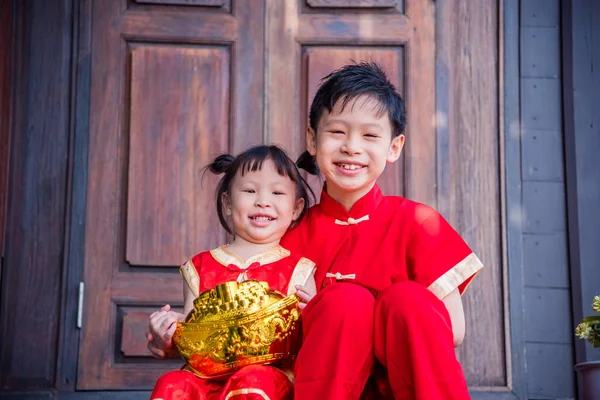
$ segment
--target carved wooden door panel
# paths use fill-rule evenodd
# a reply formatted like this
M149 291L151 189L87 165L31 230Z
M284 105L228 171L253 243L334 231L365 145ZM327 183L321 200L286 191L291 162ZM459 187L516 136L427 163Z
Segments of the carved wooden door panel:
M217 0L102 0L92 2L92 65L84 277L86 290L77 387L81 389L131 389L152 387L159 375L182 364L180 360L172 362L157 362L148 355L143 335L149 312L166 303L182 305L182 281L175 268L197 252L223 243L225 236L213 211L214 178L210 177L201 182L202 167L222 151L237 152L262 141L263 55L263 24L264 8L262 0L245 1Z

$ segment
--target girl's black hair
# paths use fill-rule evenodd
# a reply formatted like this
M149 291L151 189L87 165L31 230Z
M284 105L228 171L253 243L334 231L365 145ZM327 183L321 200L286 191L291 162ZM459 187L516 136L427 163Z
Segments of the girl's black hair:
M316 134L319 121L325 109L331 112L338 101L342 101L342 110L347 106L349 102L363 95L371 96L377 100L379 107L378 111L381 115L388 114L392 127L392 137L394 138L404 133L406 123L405 106L403 99L389 80L384 71L378 64L371 62L362 62L347 65L333 72L322 79L321 84L311 104L309 116L309 125ZM312 174L318 173L315 160L308 152L304 152L297 161L297 166Z
M301 175L296 166L283 149L275 145L259 145L250 148L235 157L228 154L222 154L215 158L205 169L217 174L224 174L219 181L216 191L216 203L218 216L221 224L228 233L234 234L232 227L228 223L223 212L223 203L222 198L224 193L229 193L234 178L239 171L242 176L247 172L261 170L263 165L264 161L268 159L272 160L279 175L290 178L296 185L296 199L304 198L304 206L298 218L291 224L293 226L300 221L316 197L313 191Z

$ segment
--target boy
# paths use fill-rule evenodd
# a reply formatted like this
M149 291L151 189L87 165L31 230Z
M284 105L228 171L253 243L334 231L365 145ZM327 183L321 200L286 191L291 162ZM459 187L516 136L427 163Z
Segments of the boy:
M315 171L315 162L326 181L319 204L310 209L302 223L283 238L282 245L314 261L317 265L316 282L319 293L312 299L303 312L304 341L296 363L295 399L358 399L374 369L379 393L398 399L468 399L469 395L462 370L453 350L464 338L464 315L460 295L483 265L440 214L428 206L395 196L383 196L375 182L387 164L399 159L404 143L405 112L403 100L377 64L348 65L326 77L311 105L307 135L307 152L299 160L299 167Z

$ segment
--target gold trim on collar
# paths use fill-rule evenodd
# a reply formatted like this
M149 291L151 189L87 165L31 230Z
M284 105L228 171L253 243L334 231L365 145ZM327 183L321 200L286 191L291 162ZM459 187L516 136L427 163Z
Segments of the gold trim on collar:
M366 215L360 218L356 219L349 217L347 221L342 221L337 219L335 220L335 224L347 226L350 225L355 225L361 222L369 220L369 215Z
M269 396L261 389L257 388L241 388L243 389L238 389L230 391L225 398L225 400L229 400L230 399L234 396L240 395L255 394L260 396L265 400L270 400Z
M190 260L183 265L179 269L182 276L187 283L194 296L197 297L199 296L200 279L196 269L192 261Z
M210 251L211 254L216 261L225 266L234 265L241 269L247 269L252 264L257 262L261 265L272 263L280 260L290 255L290 251L279 245L271 249L259 254L253 256L244 262L241 258L232 252L226 249L226 244Z
M483 264L473 252L445 273L429 286L428 289L434 293L439 299L443 299L445 297L462 284L466 280L473 275L479 272L483 268Z
M314 274L315 270L315 263L308 259L303 257L299 260L294 269L292 276L288 285L287 296L297 293L295 287L297 285L305 285L309 278Z

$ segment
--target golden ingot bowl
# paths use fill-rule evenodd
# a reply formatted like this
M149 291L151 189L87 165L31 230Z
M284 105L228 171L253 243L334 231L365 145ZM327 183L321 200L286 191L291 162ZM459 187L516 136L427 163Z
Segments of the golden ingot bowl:
M187 317L185 323L178 323L173 339L187 365L198 375L205 378L214 378L232 373L244 366L259 364L270 364L295 358L300 340L299 336L299 301L295 295L285 297L277 291L269 290L267 282L246 281L241 283L235 282L226 282L202 293L194 302L194 308Z

